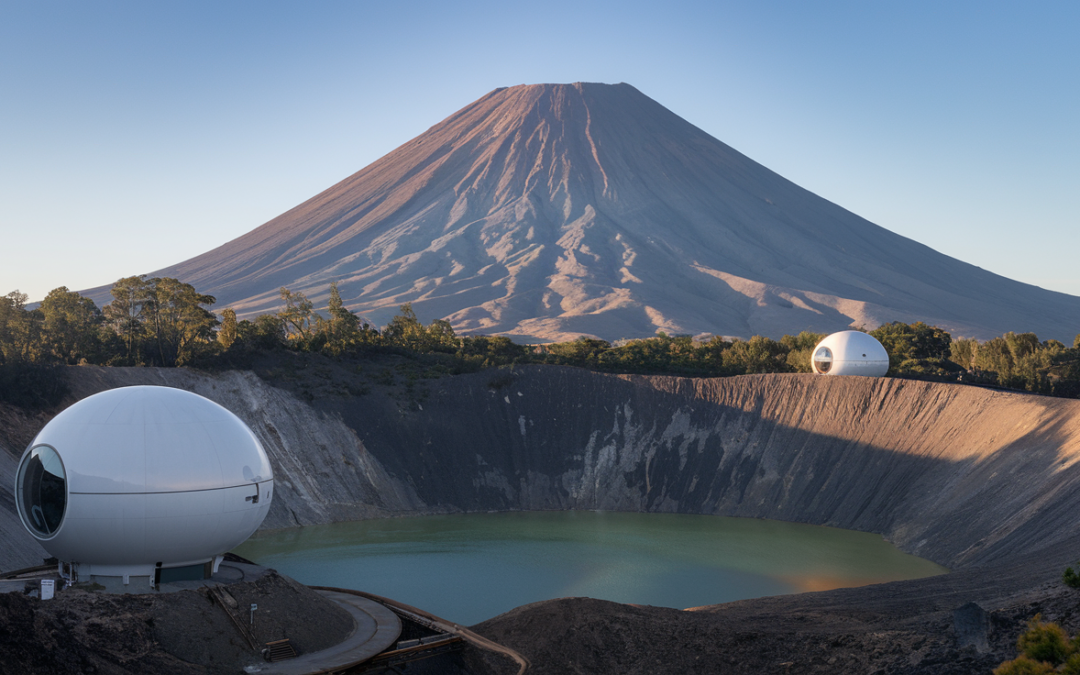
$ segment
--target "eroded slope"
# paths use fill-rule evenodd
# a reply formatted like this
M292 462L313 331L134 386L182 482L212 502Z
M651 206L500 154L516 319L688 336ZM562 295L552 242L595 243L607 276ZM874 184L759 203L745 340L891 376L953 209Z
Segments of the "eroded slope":
M424 321L446 317L459 332L518 335L547 343L589 334L608 340L653 336L656 332L776 337L805 330L827 332L894 321L926 321L959 336L987 339L1011 330L1072 342L1080 299L1008 280L888 231L797 186L697 128L627 84L526 84L492 91L346 179L256 229L213 250L150 275L180 278L247 317L280 309L279 288L305 292L321 307L334 280L347 306L382 326L408 301ZM106 287L87 292L100 304L112 300Z
M880 533L905 550L953 568L1011 560L1077 535L1080 506L1080 402L951 385L888 379L769 375L701 380L678 378L602 375L578 369L540 366L431 379L408 396L391 386L357 385L350 395L355 369L326 361L317 367L302 368L278 389L247 372L207 374L177 369L71 368L68 372L76 399L113 386L159 384L193 390L233 410L252 427L270 454L278 485L265 529L365 518L423 513L523 509L599 509L714 514L816 523ZM42 551L19 527L11 495L14 465L33 432L46 418L25 418L19 427L8 409L2 430L4 483L0 488L0 524L12 544L5 552L4 569L38 562Z

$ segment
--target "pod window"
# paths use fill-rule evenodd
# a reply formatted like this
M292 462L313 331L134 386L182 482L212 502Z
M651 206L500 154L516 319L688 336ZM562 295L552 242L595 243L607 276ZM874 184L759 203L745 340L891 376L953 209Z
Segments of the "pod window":
M814 365L817 371L823 374L829 372L833 363L833 356L831 350L827 347L820 347L815 353L813 359Z
M67 497L66 474L59 455L52 446L42 445L34 448L26 455L20 466L17 481L19 510L24 523L35 532L45 537L51 537L59 529L65 513Z

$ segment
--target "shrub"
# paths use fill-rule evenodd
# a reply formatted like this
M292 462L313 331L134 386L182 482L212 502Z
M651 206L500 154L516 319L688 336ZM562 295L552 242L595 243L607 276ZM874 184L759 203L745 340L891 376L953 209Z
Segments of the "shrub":
M1000 665L993 671L993 675L1043 675L1057 672L1054 667L1048 663L1033 660L1025 656L1021 656L1013 660L1005 662Z
M1080 675L1080 653L1075 653L1068 658L1068 659L1065 663L1063 668L1060 672L1066 675ZM1073 643L1074 651L1076 647L1076 639Z
M1065 633L1058 624L1041 622L1041 616L1037 615L1028 622L1028 630L1020 635L1017 642L1017 648L1027 657L1034 660L1048 662L1055 666L1064 662L1072 650Z
M1017 645L1020 655L1015 659L1003 663L993 671L993 675L1038 675L1058 672L1057 665L1066 664L1061 672L1080 675L1080 655L1077 651L1079 637L1071 642L1060 625L1041 621L1041 615L1037 615L1028 621L1027 628L1018 638Z
M1076 588L1080 589L1080 573L1074 571L1072 567L1067 567L1063 575L1063 583L1072 588ZM1080 567L1080 563L1078 563L1078 567Z

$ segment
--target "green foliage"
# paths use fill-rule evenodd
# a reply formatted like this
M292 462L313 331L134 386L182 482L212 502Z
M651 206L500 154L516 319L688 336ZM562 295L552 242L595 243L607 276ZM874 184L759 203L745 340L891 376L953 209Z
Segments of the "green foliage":
M303 343L311 338L314 320L316 316L313 311L313 303L301 291L294 292L282 286L279 291L280 296L285 305L278 315L285 329L287 339Z
M1064 672L1073 675L1080 675L1080 653L1077 652L1079 637L1070 642L1065 632L1058 624L1041 621L1041 615L1037 614L1027 623L1027 629L1018 637L1017 648L1020 654L1017 658L1003 663L993 671L994 675L1022 675ZM1058 666L1063 666L1062 670L1058 671Z
M868 333L881 342L890 356L890 366L908 360L935 359L949 358L950 354L951 335L938 327L919 322L908 324L893 322L881 326Z
M592 362L599 365L605 370L616 372L655 373L699 373L710 368L698 352L690 336L670 336L660 331L656 337L638 340L630 340L615 348L605 341L578 339L575 359L568 364L589 367L588 363L582 363L580 357L584 355L587 361L591 357ZM559 357L561 351L553 344L548 352ZM717 365L721 362L718 353L713 359Z
M216 341L214 330L219 323L216 316L202 305L214 305L215 297L198 293L193 286L168 277L146 279L141 276L120 279L110 291L114 299L101 312L103 322L124 346L124 352L106 360L111 365L138 365L149 364L169 367L189 363L209 350Z
M242 347L252 351L270 351L284 346L287 338L285 325L282 319L277 315L264 314L256 317L254 321L248 320L241 320L237 326L237 340L230 348Z
M1080 675L1080 653L1077 653L1078 648L1077 641L1080 637L1079 635L1077 639L1076 637L1071 644L1073 652L1065 662L1063 667L1057 672L1067 675Z
M428 334L426 329L419 320L412 308L411 303L406 303L400 307L400 313L391 319L383 331L383 339L389 345L399 347L413 351L428 351Z
M0 363L24 363L37 361L40 354L40 335L41 313L26 310L25 306L28 296L16 290L0 299Z
M1080 589L1080 574L1071 567L1067 567L1063 575L1063 583L1072 588ZM1078 563L1078 567L1080 567L1080 563Z
M1055 623L1041 622L1041 615L1037 615L1028 622L1028 629L1019 636L1017 643L1018 650L1025 656L1036 661L1044 661L1056 666L1064 662L1072 650L1067 637L1063 629Z
M369 327L361 321L359 317L345 307L339 292L337 282L331 282L328 304L329 319L320 323L320 327L325 336L325 350L334 355L339 355L364 343L369 342L368 337Z
M795 336L784 335L780 342L788 349L786 360L788 366L793 372L806 373L813 373L811 362L813 349L827 335L804 331Z
M970 339L953 342L949 359L964 371L960 376L963 381L997 386L1057 396L1080 397L1080 347L1069 348L1057 340L1040 342L1034 333L1010 333L981 343Z
M129 365L142 365L141 349L148 336L148 332L144 323L143 307L150 299L148 283L140 276L123 278L116 282L110 292L114 299L102 309L105 320L124 344L125 352L124 364Z
M950 360L953 354L951 334L938 327L928 325L922 322L907 324L900 322L891 322L868 333L880 341L889 355L890 365L889 373L894 376L916 377L926 379L944 379L955 380L962 369L957 364Z
M82 297L78 293L69 291L66 287L60 287L51 291L41 303L42 324L40 337L43 354L48 360L59 363L75 364L97 360L102 348L102 339L100 328L103 321L102 313L91 299Z
M148 297L144 302L142 312L146 326L146 332L153 343L155 355L154 362L158 365L169 367L189 363L216 341L214 330L219 322L215 315L203 306L215 304L215 297L198 293L192 286L172 278L153 278L147 284Z
M1044 662L1033 660L1025 656L1021 656L1013 660L1004 662L992 671L993 675L1046 675L1057 672L1054 666Z
M975 358L979 345L977 341L973 339L962 339L953 341L950 345L949 359L965 370L971 370L975 368Z
M436 319L427 327L428 349L432 351L445 352L451 353L455 351L458 345L457 336L452 326L449 322L442 319Z
M455 355L468 370L472 367L489 367L501 364L510 364L522 362L534 353L530 348L515 343L505 336L467 336L460 339L460 346Z
M782 344L762 336L753 336L750 340L745 342L738 340L733 341L730 347L723 352L722 361L727 370L748 374L753 373L775 373L788 371L787 353Z
M776 340L762 336L729 340L717 335L703 339L658 332L655 337L609 342L585 335L569 342L520 346L504 336L458 336L449 322L438 318L425 325L407 302L381 332L346 307L336 282L330 283L323 315L303 292L280 288L281 310L239 321L234 309L223 309L220 321L208 308L216 300L175 279L137 276L120 279L111 290L112 301L99 310L92 301L62 287L52 290L36 310L26 309L26 295L16 291L0 298L0 364L204 365L240 363L232 357L279 349L325 354L337 358L367 352L387 351L412 356L431 355L440 374L530 363L576 366L607 372L713 377L760 373L809 373L811 352L824 335L805 331ZM888 350L891 376L967 382L1069 397L1080 397L1080 334L1071 347L1054 340L1040 342L1034 333L1009 333L982 343L971 339L953 340L947 331L922 323L891 322L871 332Z
M556 357L555 362L567 365L596 368L600 363L601 357L611 349L611 344L606 341L587 337L581 337L571 342L551 344L547 346L547 353Z
M235 309L227 308L222 311L220 328L217 333L217 340L224 349L228 349L237 339L239 335L238 328L238 324Z

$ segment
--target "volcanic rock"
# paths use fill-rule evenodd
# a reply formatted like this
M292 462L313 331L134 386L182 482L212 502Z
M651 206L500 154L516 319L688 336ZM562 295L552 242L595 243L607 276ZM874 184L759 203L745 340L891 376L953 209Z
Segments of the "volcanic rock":
M945 255L882 228L790 182L690 124L628 84L520 85L493 91L348 178L254 230L207 253L151 274L178 278L218 298L218 307L234 307L241 317L278 310L280 287L303 292L324 307L330 282L338 280L345 305L382 326L408 301L423 321L446 317L459 333L506 334L522 341L567 340L584 334L609 340L651 336L657 331L744 337L877 326L883 322L923 320L961 336L985 339L1015 330L1070 342L1080 327L1080 298L1012 281ZM107 287L88 292L100 303L110 300Z

